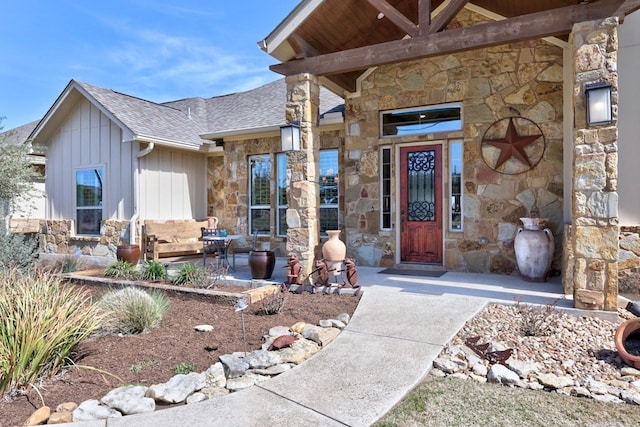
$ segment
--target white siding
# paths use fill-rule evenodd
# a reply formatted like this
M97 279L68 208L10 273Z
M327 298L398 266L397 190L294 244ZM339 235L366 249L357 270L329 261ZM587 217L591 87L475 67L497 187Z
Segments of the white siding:
M62 123L48 143L47 162L47 219L75 219L75 170L82 168L103 166L105 179L103 191L103 219L127 220L133 215L133 183L132 179L133 167L132 159L139 149L138 144L122 143L122 130L98 109L84 98L70 113L67 120Z
M640 182L640 168L638 164L640 160L640 78L637 73L640 68L640 10L627 17L619 30L619 51L618 60L619 82L619 137L618 141L619 157L619 175L618 183L619 205L619 217L621 225L640 225L640 192L637 187Z
M141 172L140 183L140 213L142 219L202 219L206 217L206 158L203 154L168 149L161 147L156 147L151 153L140 159L140 168Z

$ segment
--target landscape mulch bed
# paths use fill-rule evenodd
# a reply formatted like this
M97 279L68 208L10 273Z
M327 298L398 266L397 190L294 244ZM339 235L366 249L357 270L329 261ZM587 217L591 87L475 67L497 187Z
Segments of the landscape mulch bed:
M100 399L110 390L119 386L131 384L149 385L167 382L175 373L175 368L182 363L194 364L196 372L201 372L218 361L219 356L244 350L241 314L235 311L233 304L205 296L168 291L170 306L159 328L145 334L124 336L110 335L89 339L79 345L72 361L78 366L67 370L37 386L45 404L53 409L60 403L71 401L78 403L88 399ZM297 294L287 293L283 311L275 315L264 315L256 314L261 302L253 303L244 313L247 351L259 349L270 329L275 326L290 326L300 321L316 324L322 319L334 318L341 313L353 314L360 298L352 295ZM0 400L0 427L5 427L22 424L32 412L43 404L37 392L32 390L11 400ZM213 289L228 292L239 292L247 289L236 286L218 286ZM207 324L214 326L214 332L195 332L194 325ZM89 286L97 298L106 289Z

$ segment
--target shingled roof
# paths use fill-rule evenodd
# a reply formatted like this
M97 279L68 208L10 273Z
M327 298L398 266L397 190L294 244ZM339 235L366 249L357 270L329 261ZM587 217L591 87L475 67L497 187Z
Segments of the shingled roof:
M133 139L181 145L187 148L198 148L206 142L204 136L230 132L250 134L258 129L282 126L285 122L286 85L283 78L252 90L208 98L197 97L162 103L156 103L112 90L73 80L68 85L30 136L36 136L47 121L69 97L68 95L75 91L87 98L132 134ZM345 100L322 87L320 95L321 104L320 109L321 117L330 112L343 112Z

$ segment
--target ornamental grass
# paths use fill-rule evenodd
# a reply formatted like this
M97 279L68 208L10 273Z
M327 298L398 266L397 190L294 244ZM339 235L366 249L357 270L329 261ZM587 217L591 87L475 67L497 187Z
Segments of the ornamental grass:
M147 332L159 326L162 319L169 306L169 300L163 292L154 290L147 292L141 289L133 287L126 287L121 289L108 292L97 303L106 314L101 328L103 332L110 333L137 334Z
M0 394L35 385L40 379L53 376L61 369L76 346L98 328L102 317L88 293L69 286L62 286L61 282L52 276L43 274L33 277L25 276L15 270L1 270L0 275Z

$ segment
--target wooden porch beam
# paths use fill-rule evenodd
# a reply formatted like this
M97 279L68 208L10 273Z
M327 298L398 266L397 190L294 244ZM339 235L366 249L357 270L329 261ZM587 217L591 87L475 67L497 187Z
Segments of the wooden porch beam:
M421 35L432 34L440 31L446 27L466 4L469 0L451 0L444 10L442 10L440 14L437 15L433 22L428 28L427 33L422 32Z
M533 39L561 35L570 32L575 23L615 16L625 0L603 0L588 4L579 4L516 17L494 22L442 32L352 49L269 66L272 71L285 75L292 75L302 73L310 73L318 75L329 75L361 70L380 65L418 59ZM626 0L634 2L639 0Z
M418 0L418 15L419 24L418 26L420 36L425 33L425 29L431 25L431 0Z
M640 8L640 0L626 0L623 5L621 5L616 14L620 19L621 23L623 21L625 16L630 14L634 12Z
M402 30L413 37L419 34L418 27L409 19L391 5L385 0L368 0L368 2L381 12L394 24Z

